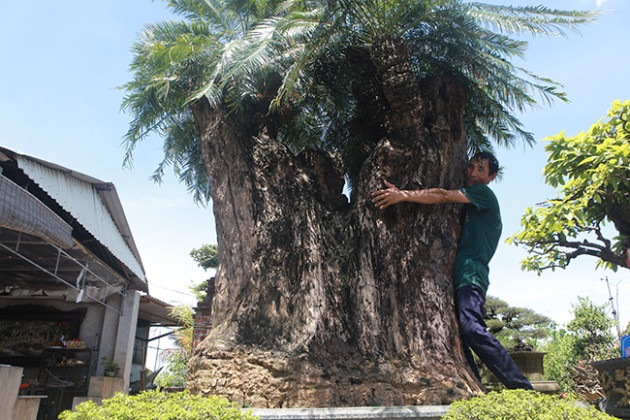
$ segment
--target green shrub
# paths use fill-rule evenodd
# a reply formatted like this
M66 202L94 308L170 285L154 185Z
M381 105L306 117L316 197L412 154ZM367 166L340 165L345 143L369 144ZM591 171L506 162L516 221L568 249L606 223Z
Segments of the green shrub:
M501 392L492 392L484 396L478 397L465 401L459 401L452 404L451 408L443 418L443 420L539 420L573 420L596 419L600 420L609 419L614 420L615 418L598 411L592 406L585 407L576 405L575 399L564 399L531 391L519 390L506 390Z
M224 398L211 396L206 398L189 394L187 391L176 393L164 393L157 391L149 391L133 396L118 394L112 399L104 400L102 406L98 405L91 401L82 403L76 407L74 412L69 410L60 413L59 420L194 420L206 419L213 420L254 420L255 418L247 413L243 413L239 407Z

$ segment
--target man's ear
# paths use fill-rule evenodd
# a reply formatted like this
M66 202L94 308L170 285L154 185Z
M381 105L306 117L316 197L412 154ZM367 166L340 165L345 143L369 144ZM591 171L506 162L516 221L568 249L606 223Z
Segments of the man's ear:
M494 180L496 177L498 173L495 173L491 175L490 174L489 181L490 182L494 181Z

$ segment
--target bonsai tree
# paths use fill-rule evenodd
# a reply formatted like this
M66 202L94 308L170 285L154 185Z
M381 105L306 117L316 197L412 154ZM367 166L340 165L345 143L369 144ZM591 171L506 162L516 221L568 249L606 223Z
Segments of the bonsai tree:
M490 332L496 337L507 350L512 351L534 351L549 335L551 330L555 327L555 323L548 317L536 313L532 310L527 308L513 307L509 306L506 302L496 297L488 296L484 309L485 311L485 320Z
M133 48L132 74L123 106L133 117L126 138L129 162L134 146L153 132L163 136L165 156L154 174L158 179L171 164L200 201L212 197L219 257L212 311L213 329L191 358L188 386L193 392L238 395L246 403L270 406L446 403L481 390L463 358L454 312L451 273L460 231L462 207L454 204L422 207L403 205L382 212L371 205L370 194L388 180L403 188L439 187L454 189L462 186L468 151L534 139L514 116L514 111L555 99L566 100L557 84L513 65L510 58L523 55L528 43L511 37L525 32L543 36L561 34L593 19L590 13L554 10L542 6L521 8L451 0L320 1L276 0L169 0L168 5L182 20L148 25ZM344 193L345 182L352 187L349 199Z
M103 356L101 359L104 370L104 376L112 377L116 377L118 375L120 368L119 364L112 359L108 358L110 357Z

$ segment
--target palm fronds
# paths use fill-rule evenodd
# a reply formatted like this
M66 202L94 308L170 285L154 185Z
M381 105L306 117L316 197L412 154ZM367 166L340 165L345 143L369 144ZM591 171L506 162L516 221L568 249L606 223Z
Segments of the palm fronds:
M165 157L154 176L159 180L166 166L173 165L181 179L194 191L198 185L203 192L196 197L205 197L208 192L199 143L186 105L205 96L211 103L226 102L238 113L246 103L266 100L271 111L290 106L293 119L284 122L278 135L294 150L312 146L332 148L350 158L358 146L349 144L349 122L354 115L356 103L351 88L358 73L348 65L346 53L352 49L369 50L378 37L393 37L404 41L409 49L411 67L419 79L432 75L449 74L459 79L467 89L469 97L465 120L471 148L490 148L491 144L510 145L519 139L530 144L534 138L522 126L514 113L556 100L567 100L560 85L514 65L512 60L525 54L528 42L513 37L521 34L562 36L595 19L593 12L557 10L542 6L530 7L502 6L450 0L166 0L169 6L183 21L157 23L146 27L133 49L134 58L131 65L135 79L122 87L128 92L122 107L134 117L125 138L127 149L126 161L129 165L135 144L151 133L157 133L165 139Z

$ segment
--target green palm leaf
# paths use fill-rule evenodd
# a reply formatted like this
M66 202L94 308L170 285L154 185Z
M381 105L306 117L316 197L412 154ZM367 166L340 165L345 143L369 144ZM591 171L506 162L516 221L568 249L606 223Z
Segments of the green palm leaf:
M199 138L189 133L192 117L186 105L205 96L212 103L226 102L238 113L245 104L265 100L271 112L290 107L292 117L280 127L279 138L295 151L305 147L324 147L342 152L349 167L362 147L351 134L350 123L357 110L352 88L359 73L348 64L348 51L369 52L373 44L384 37L402 40L408 49L411 68L418 79L434 75L448 74L460 79L468 93L465 122L471 149L489 149L493 144L510 145L519 139L527 143L533 142L533 136L524 129L514 114L530 107L566 99L560 85L512 64L512 60L525 54L528 42L512 37L523 34L563 36L594 19L594 13L556 10L542 6L532 7L501 6L452 0L336 0L318 1L296 0L167 0L167 4L183 21L157 23L146 27L133 49L134 59L131 66L135 78L123 87L127 92L122 108L134 116L126 136L127 152L126 163L130 163L135 144L151 133L158 133L165 140L165 158L154 175L158 180L166 167L171 165L192 190L197 182L207 194L207 184L201 163Z

